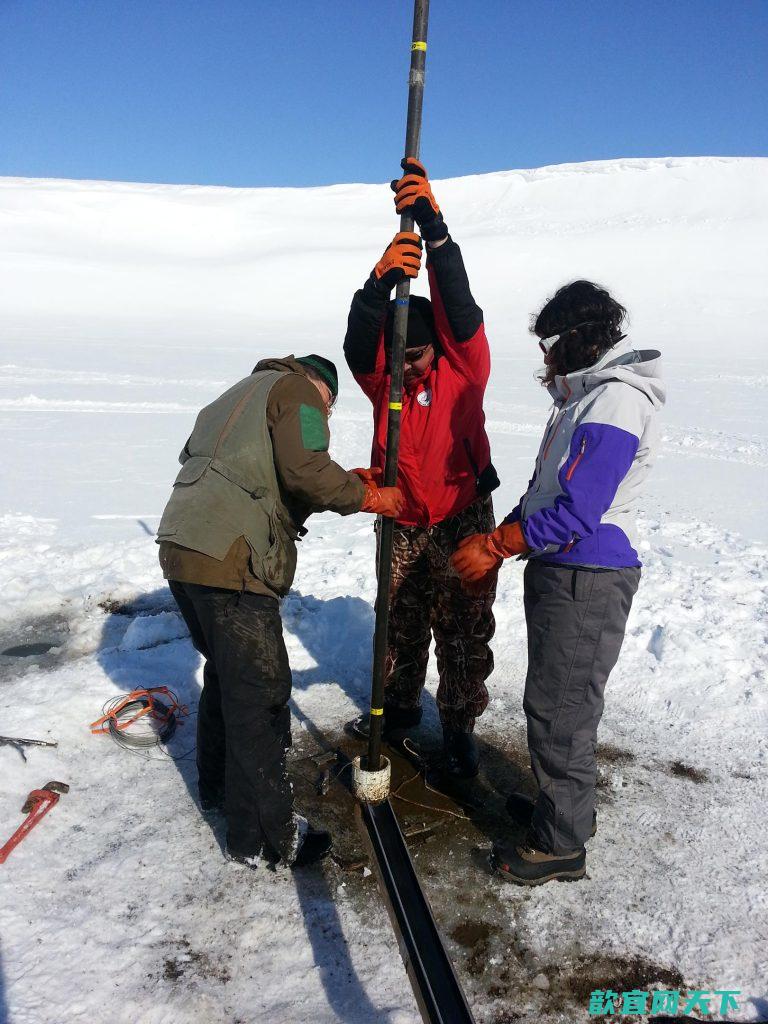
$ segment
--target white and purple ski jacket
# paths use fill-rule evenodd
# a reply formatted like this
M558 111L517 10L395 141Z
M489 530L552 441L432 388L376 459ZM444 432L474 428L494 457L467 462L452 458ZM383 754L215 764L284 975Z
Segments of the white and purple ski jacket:
M519 521L532 556L554 563L597 568L618 568L641 565L636 549L635 506L659 439L655 413L663 406L667 392L660 376L660 354L655 351L635 351L627 340L621 340L590 368L557 378L549 387L554 403L527 492L505 522Z

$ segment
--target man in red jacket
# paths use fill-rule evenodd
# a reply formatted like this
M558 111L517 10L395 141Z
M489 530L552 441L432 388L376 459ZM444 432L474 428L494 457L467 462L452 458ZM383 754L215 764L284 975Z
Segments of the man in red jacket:
M445 748L444 771L451 778L470 778L478 773L479 755L473 727L489 702L485 681L494 667L489 643L496 627L492 611L496 579L486 580L483 588L466 589L448 561L463 537L493 529L494 517L490 493L499 482L491 462L482 404L491 363L482 312L472 297L460 250L450 237L422 163L409 157L401 163L406 175L392 184L397 212L410 211L426 244L431 300L411 296L406 344L398 481L405 504L395 526L388 654L386 670L384 735L391 738L418 725L431 637L434 633L439 679L437 698ZM371 466L382 469L385 462L390 382L389 354L391 347L395 303L388 296L401 279L417 277L421 260L421 242L417 234L399 233L352 301L344 347L345 357L356 380L374 406L374 434Z

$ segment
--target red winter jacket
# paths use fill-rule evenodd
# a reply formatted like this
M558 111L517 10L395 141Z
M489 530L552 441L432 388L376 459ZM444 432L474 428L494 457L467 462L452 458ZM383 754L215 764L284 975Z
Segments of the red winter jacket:
M464 510L481 494L487 494L499 483L490 460L490 448L484 425L483 397L490 370L490 354L481 311L472 297L459 246L449 238L442 246L428 250L427 269L437 337L436 358L424 376L404 390L399 455L398 483L406 503L398 522L404 525L432 526ZM384 347L384 326L390 295L371 277L353 298L344 346L345 357L352 373L374 406L374 432L371 465L383 468L385 460L390 382Z

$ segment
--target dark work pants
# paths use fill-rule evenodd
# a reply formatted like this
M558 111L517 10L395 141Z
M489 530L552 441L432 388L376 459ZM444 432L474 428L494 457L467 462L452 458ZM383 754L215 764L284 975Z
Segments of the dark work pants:
M201 799L215 801L223 791L227 827L227 844L230 852L251 856L264 852L291 860L297 831L292 814L292 788L286 772L286 750L291 744L289 700L291 689L291 676L277 600L256 594L236 592L170 580L170 588L189 629L194 646L205 657L204 684L199 703L197 729L197 764Z
M560 854L579 849L590 835L595 796L597 727L603 712L605 684L619 656L629 611L640 580L640 568L596 571L543 564L536 560L529 560L524 575L524 600L528 638L528 667L524 699L531 764L540 789L533 816L532 831L534 844L545 852Z

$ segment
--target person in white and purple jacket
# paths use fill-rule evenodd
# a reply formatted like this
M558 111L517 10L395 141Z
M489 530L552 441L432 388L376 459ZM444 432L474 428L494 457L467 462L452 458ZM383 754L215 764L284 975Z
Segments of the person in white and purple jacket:
M468 585L480 587L494 579L504 559L517 555L525 558L524 591L529 660L524 699L531 763L540 791L535 801L514 793L506 805L514 817L530 826L524 843L494 843L491 861L497 873L510 882L532 885L555 879L580 879L586 872L585 842L595 830L596 739L607 679L618 658L641 567L637 551L635 510L658 440L657 412L666 401L658 351L636 351L622 331L627 311L603 289L589 281L577 281L560 288L539 313L532 328L546 357L542 380L555 400L529 485L519 504L493 532L466 537L451 562Z

